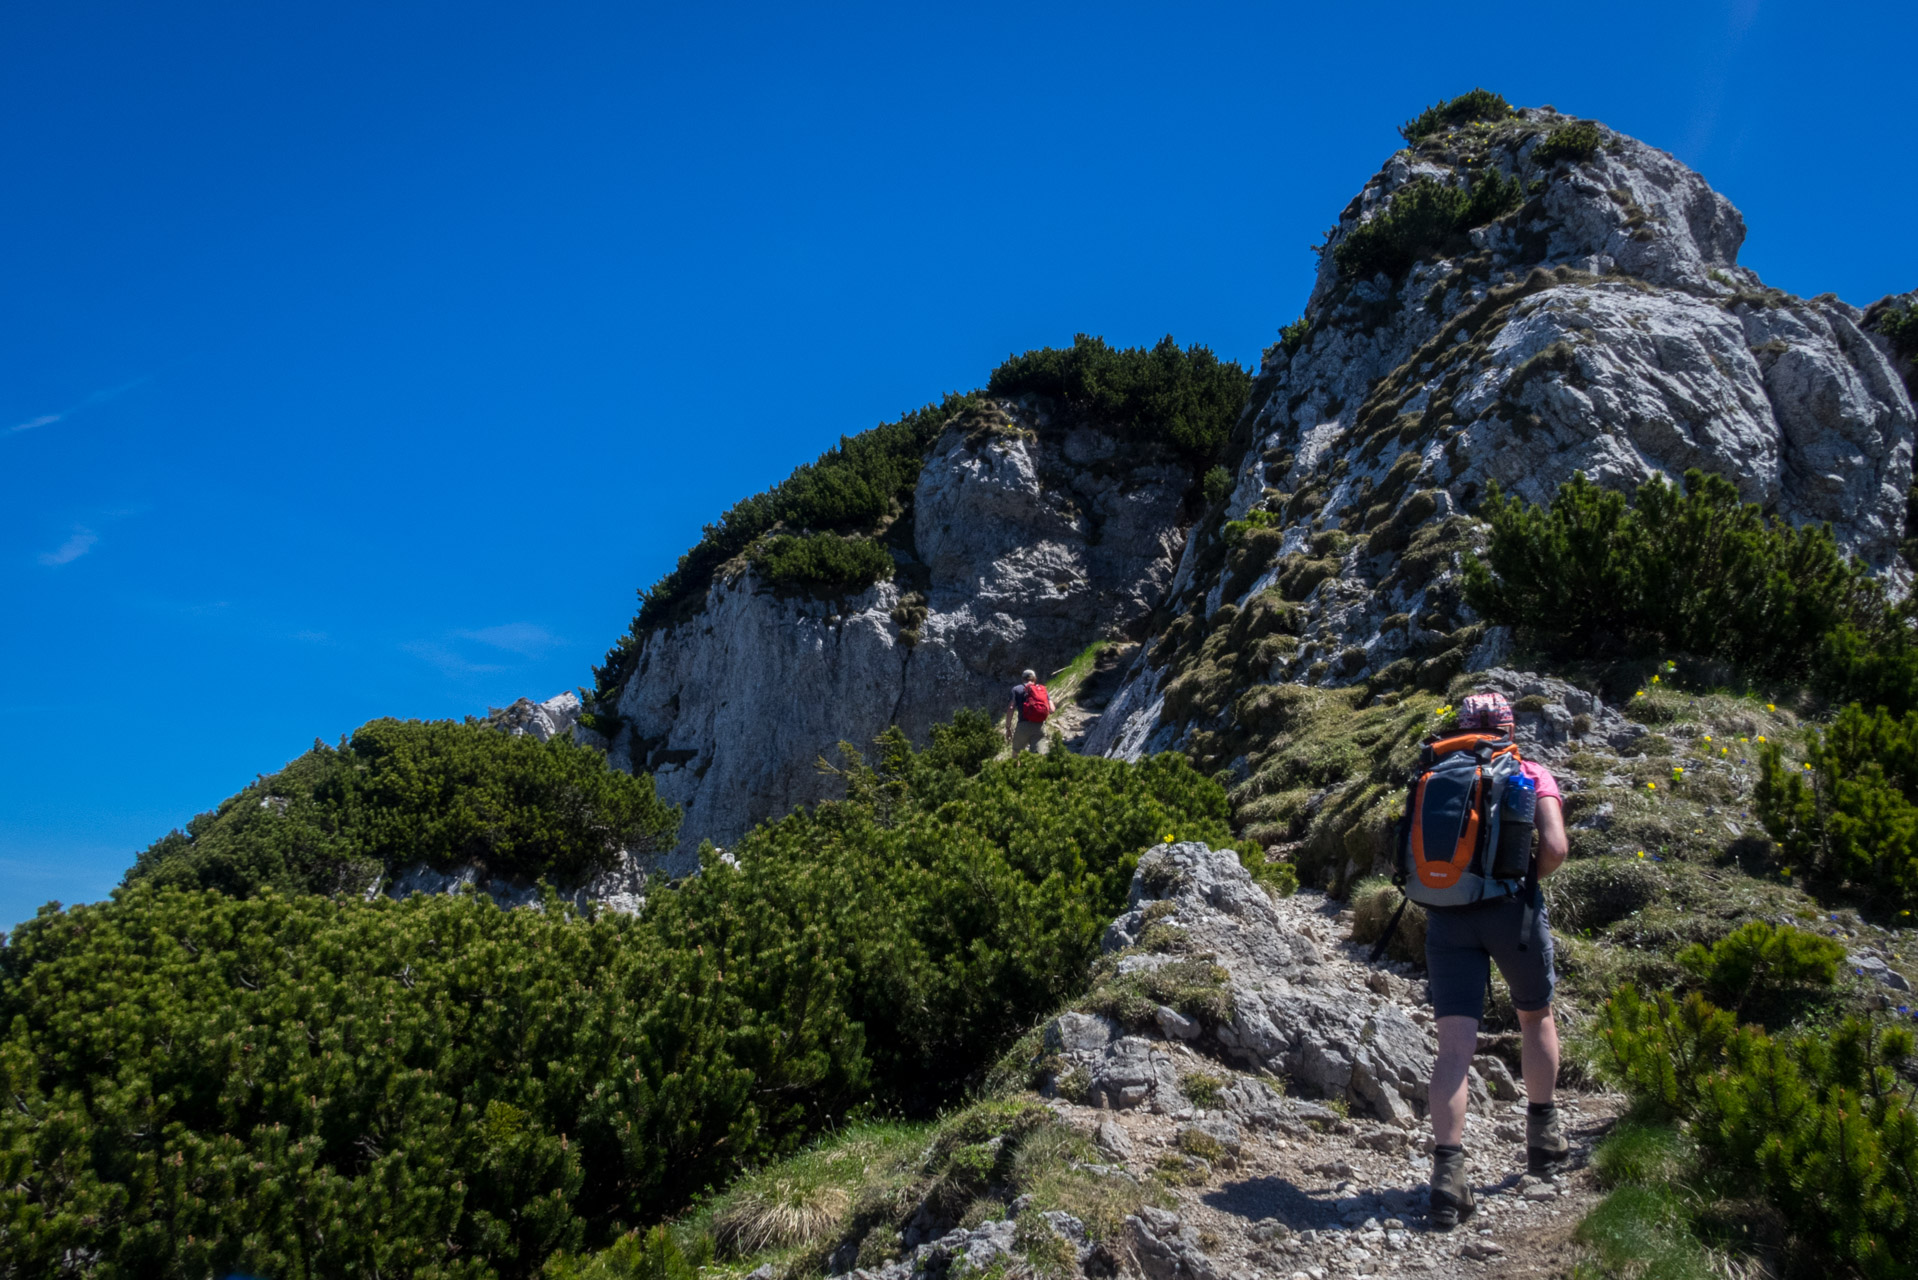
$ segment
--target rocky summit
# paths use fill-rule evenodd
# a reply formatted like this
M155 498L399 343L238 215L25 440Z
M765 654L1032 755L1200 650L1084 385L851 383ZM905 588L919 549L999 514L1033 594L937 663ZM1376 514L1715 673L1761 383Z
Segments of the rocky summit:
M1908 572L1897 554L1911 479L1914 421L1905 365L1880 329L1897 298L1862 311L1829 295L1804 300L1771 288L1736 261L1746 225L1732 204L1671 155L1591 121L1529 108L1495 122L1439 131L1396 153L1337 217L1305 312L1267 352L1227 449L1222 486L1204 502L1174 456L1129 442L1112 424L1038 396L980 397L926 449L911 498L886 532L897 569L885 581L839 593L772 585L744 556L728 564L682 616L636 631L631 661L603 696L605 737L580 729L621 767L647 772L687 816L667 871L688 871L700 839L727 845L753 824L837 792L817 760L839 740L863 747L890 724L916 738L961 707L1001 708L1022 667L1053 673L1101 641L1108 685L1062 721L1079 750L1129 759L1175 747L1242 782L1257 772L1274 736L1240 705L1260 687L1443 687L1453 676L1499 663L1510 638L1474 616L1461 595L1460 556L1482 545L1473 507L1492 487L1542 502L1577 471L1611 489L1696 468L1730 478L1743 498L1792 523L1829 522L1841 543L1902 592Z

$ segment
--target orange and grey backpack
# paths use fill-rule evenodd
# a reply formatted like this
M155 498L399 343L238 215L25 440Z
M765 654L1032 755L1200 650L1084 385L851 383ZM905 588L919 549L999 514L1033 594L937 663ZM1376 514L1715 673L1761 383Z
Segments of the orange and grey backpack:
M1509 729L1512 719L1501 695L1473 695L1462 708L1461 720L1499 723L1497 730L1472 728L1430 738L1422 744L1419 763L1408 783L1406 812L1399 826L1394 880L1408 901L1439 908L1465 906L1484 901L1521 896L1536 900L1537 882L1532 850L1531 805L1519 805L1520 818L1504 803L1507 787L1518 783L1514 802L1525 800L1532 784L1521 780L1522 759ZM1382 955L1404 909L1403 902L1372 953L1374 962ZM1527 949L1532 931L1532 912L1526 912L1518 948Z
M1430 739L1422 745L1418 767L1408 785L1406 814L1400 829L1397 881L1408 898L1425 906L1460 906L1525 892L1528 860L1499 866L1502 803L1508 782L1519 774L1522 760L1510 735L1476 729Z

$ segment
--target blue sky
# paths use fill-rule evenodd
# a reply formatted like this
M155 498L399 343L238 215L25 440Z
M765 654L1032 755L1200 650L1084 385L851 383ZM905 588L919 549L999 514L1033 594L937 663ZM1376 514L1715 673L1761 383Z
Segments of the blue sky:
M73 1L0 10L0 483L0 710L0 929L48 901L102 897L144 844L309 747L379 715L448 717L584 684L636 601L717 512L852 433L982 378L1006 354L1091 332L1130 345L1171 333L1249 362L1304 305L1318 236L1396 144L1395 125L1432 101L1483 83L1514 100L1596 117L1676 153L1740 205L1751 229L1743 260L1777 286L1864 302L1918 285L1907 63L1918 25L1909 6L1728 4L1586 7L1514 5L522 6L332 3L107 5Z

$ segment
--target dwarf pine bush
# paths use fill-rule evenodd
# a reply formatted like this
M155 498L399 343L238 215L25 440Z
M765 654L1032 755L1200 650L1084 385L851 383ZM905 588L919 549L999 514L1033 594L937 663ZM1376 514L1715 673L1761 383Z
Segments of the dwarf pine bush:
M1624 987L1607 1004L1600 1033L1610 1068L1645 1110L1682 1124L1709 1176L1765 1203L1778 1214L1803 1262L1879 1280L1908 1276L1918 1239L1918 1112L1896 1069L1914 1052L1912 1032L1849 1019L1829 1036L1778 1036L1745 1026L1695 992L1681 1000L1661 992L1649 1001Z
M1428 107L1417 116L1400 127L1400 133L1407 143L1415 143L1444 129L1480 121L1495 122L1509 117L1514 110L1500 94L1476 87L1466 93Z
M1244 406L1251 384L1251 375L1234 361L1221 361L1206 347L1194 345L1182 350L1169 334L1151 348L1114 348L1097 337L1078 334L1069 348L1042 348L1011 357L992 372L986 388L989 395L1013 399L1029 395L1045 399L1071 416L1107 425L1133 441L1172 446L1200 473L1214 461Z
M491 873L572 880L609 865L622 849L638 852L670 847L676 839L679 811L656 798L651 777L609 769L602 755L559 736L543 744L531 736L511 736L479 723L380 720L362 726L336 748L322 744L142 851L126 880L217 889L242 896L270 886L285 892L361 891L400 864L420 860L441 868L468 861Z
M1846 951L1837 941L1788 926L1778 927L1761 920L1751 921L1710 946L1695 943L1677 955L1677 963L1698 981L1705 996L1717 1004L1730 1007L1735 1014L1762 1014L1767 1007L1784 1005L1806 988L1830 988Z
M1850 889L1883 910L1918 911L1918 710L1896 716L1882 707L1868 713L1856 704L1844 708L1826 729L1808 731L1805 760L1796 767L1787 761L1778 743L1766 743L1760 756L1761 774L1753 805L1779 849L1781 861L1824 890Z
M1843 624L1870 625L1882 610L1880 591L1864 567L1845 556L1828 526L1791 527L1742 502L1730 480L1691 469L1680 488L1656 476L1641 485L1629 504L1621 493L1599 489L1576 473L1545 508L1490 490L1479 513L1490 525L1486 558L1466 561L1466 599L1487 621L1518 627L1524 640L1562 659L1640 657L1675 650L1721 659L1760 677L1798 679L1808 676L1829 634Z
M750 559L763 580L771 584L804 588L816 591L855 592L891 577L895 568L893 557L883 545L868 538L847 537L828 531L802 536L775 536L755 546Z
M652 885L642 914L580 916L550 897L543 908L501 911L485 898L416 896L403 902L257 888L251 896L173 887L157 865L105 904L41 913L0 950L0 1275L55 1275L77 1257L104 1276L533 1276L553 1254L605 1248L665 1280L681 1274L653 1240L620 1237L744 1169L787 1154L858 1104L925 1112L957 1097L1018 1036L1081 989L1103 925L1122 908L1139 852L1167 836L1226 841L1225 793L1176 755L1129 764L1057 753L997 762L991 717L979 711L939 728L924 751L888 733L873 765L848 760L848 797L764 826L679 886ZM438 839L439 809L407 802L365 828ZM516 751L552 747L479 730ZM231 808L265 813L248 791Z
M1535 146L1530 156L1531 162L1548 168L1562 160L1577 163L1591 159L1599 149L1601 137L1596 125L1588 121L1556 127Z
M1489 169L1475 178L1469 190L1453 187L1425 177L1416 178L1397 189L1386 208L1348 231L1333 249L1334 259L1344 276L1365 280L1381 273L1396 278L1418 260L1445 247L1448 242L1472 228L1486 224L1523 204L1523 182L1515 175L1509 178Z

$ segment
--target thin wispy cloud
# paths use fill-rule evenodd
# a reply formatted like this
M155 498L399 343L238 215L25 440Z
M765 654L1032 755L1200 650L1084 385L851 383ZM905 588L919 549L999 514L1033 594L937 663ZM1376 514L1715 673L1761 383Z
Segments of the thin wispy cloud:
M536 658L565 642L540 625L526 622L516 622L474 630L457 632L458 637L530 658Z
M152 380L147 376L142 376L126 383L92 392L74 404L55 412L42 414L9 427L5 434L14 435L57 424L78 413L111 400Z
M57 549L41 553L38 558L40 564L51 567L65 565L87 554L99 541L98 535L87 528L76 526L71 536Z
M426 641L403 644L403 650L435 667L444 675L452 677L463 677L497 673L505 669L502 665L471 662L458 653L439 643Z

